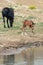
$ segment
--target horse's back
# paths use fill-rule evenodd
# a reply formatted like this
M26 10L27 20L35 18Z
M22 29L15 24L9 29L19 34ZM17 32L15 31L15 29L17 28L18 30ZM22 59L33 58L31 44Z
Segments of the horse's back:
M26 25L32 25L33 21L25 20L24 23Z
M5 7L4 9L3 7L2 14L3 17L14 18L14 12L13 8L11 8Z
M7 7L6 7L2 9L2 16L4 16L2 17L7 16L9 8Z
M14 9L13 8L9 8L8 18L9 17L14 18Z

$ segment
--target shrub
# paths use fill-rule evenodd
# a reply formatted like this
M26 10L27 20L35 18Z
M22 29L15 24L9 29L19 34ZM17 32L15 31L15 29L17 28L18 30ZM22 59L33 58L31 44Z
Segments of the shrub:
M36 6L35 5L31 5L30 4L29 9L33 9L31 10L36 9Z

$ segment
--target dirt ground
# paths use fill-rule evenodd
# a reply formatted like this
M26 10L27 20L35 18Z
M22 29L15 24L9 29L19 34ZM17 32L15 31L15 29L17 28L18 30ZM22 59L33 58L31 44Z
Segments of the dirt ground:
M13 35L11 33L8 33L8 32L4 34L0 34L0 49L1 47L15 47L15 48L22 47L23 45L26 45L28 43L29 44L29 43L37 42L37 41L43 41L43 34L30 34L30 35L22 35L23 34ZM7 33L8 33L8 34Z
M29 34L28 35L17 34L16 35L14 34L12 35L13 31L11 30L10 31L6 32L3 34L3 33L0 33L0 49L1 47L9 47L9 46L13 46L17 48L17 47L20 47L23 46L24 44L30 43L30 42L43 41L43 32L42 33L33 34L29 32ZM14 4L22 4L22 5L26 5L28 6L32 4L32 5L35 5L38 9L42 9L42 11L43 11L43 1L42 0L39 0L39 1L38 0L33 0L33 1L32 0L24 0L24 1L23 0L11 0L10 5L12 4L14 5ZM29 11L28 10L24 11L24 9L23 9L23 12L22 12L22 10L17 10L18 14L23 13L23 16L24 14L29 14L30 15L31 14L33 16L37 17L37 18L40 18L40 21L43 22L43 12L39 12L39 11L37 12L37 11L34 12L34 11L29 12L30 10ZM3 0L3 1L2 0L0 5L0 9L6 6L5 5L8 6L9 4L8 2L6 2L6 0ZM16 19L18 20L17 18ZM37 22L37 20L36 21ZM6 4L5 3L6 3ZM3 5L2 4L3 4ZM27 12L26 11L27 11ZM1 26L0 26L1 27ZM1 29L1 28L0 29ZM16 32L15 33L16 33Z

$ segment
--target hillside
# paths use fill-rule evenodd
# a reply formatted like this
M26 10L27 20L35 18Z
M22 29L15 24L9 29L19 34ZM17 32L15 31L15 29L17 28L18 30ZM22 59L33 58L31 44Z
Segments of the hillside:
M30 40L32 43L33 41L42 41L43 40L43 0L40 0L38 1L38 0L25 0L23 1L23 0L4 0L2 1L2 0L0 0L0 12L2 10L2 8L9 6L8 7L13 7L15 12L15 18L14 19L15 22L14 22L14 27L12 29L11 28L9 29L7 28L5 29L5 28L3 28L3 22L2 22L2 18L0 14L0 44L4 44L5 43L7 45L7 41L9 43L10 42L10 43L13 43L14 42L14 39L16 42L20 40L20 43L23 40L23 42L26 40L26 43L27 41L29 42ZM33 36L31 32L30 29L27 30L27 32L28 33L27 36L24 35L23 36L21 35L22 34L22 32L20 29L22 27L22 22L24 19L32 19L36 24L35 26L34 32L36 33ZM32 10L27 7L31 5L35 5L36 6L36 9ZM36 23L37 21L38 23ZM20 39L18 40L18 39ZM0 13L1 14L1 13Z
M0 8L3 7L8 6L12 4L13 5L17 4L28 5L28 6L32 4L39 8L43 9L43 0L0 0Z

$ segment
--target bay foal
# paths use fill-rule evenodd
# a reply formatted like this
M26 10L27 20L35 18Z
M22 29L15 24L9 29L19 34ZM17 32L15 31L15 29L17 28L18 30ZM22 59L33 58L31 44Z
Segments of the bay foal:
M24 19L23 24L22 30L25 31L25 29L27 26L31 29L32 33L34 33L33 29L34 31L34 25L35 23L31 20L25 20Z

